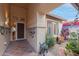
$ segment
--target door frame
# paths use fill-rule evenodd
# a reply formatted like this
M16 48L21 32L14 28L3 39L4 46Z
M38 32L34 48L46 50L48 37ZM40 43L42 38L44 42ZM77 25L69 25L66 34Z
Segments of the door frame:
M16 22L16 40L24 40L25 38L25 23L23 22ZM24 24L24 38L18 39L17 36L17 24L20 23Z

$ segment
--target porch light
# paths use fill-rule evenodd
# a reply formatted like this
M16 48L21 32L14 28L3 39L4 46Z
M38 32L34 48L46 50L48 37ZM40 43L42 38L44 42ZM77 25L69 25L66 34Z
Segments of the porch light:
M8 26L9 21L8 17L5 21L5 26L8 27L9 25Z
M8 21L9 20L5 21L5 25L8 25Z
M9 27L9 17L8 12L9 11L5 10L5 24L4 22L5 26L5 27Z

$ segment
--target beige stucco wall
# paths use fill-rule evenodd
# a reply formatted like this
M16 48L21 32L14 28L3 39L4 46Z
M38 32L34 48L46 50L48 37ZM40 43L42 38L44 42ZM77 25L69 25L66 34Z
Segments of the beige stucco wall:
M27 22L26 20L27 24L27 27L31 28L32 27L36 27L37 25L37 11L35 7L31 6L25 11L27 11L26 16L27 14Z
M40 44L44 43L46 39L46 35L47 25L46 15L42 13L37 13L37 51L41 50L40 49Z
M24 35L24 39L26 39L26 19L27 21L26 16L27 18L26 13L27 12L26 9L12 5L10 6L11 10L10 8L11 15L10 13L12 23L11 21L11 24L12 26L14 22L16 24L17 22L21 22L25 24L25 28L24 26L25 30ZM23 21L20 19L25 19ZM14 39L16 40L17 38L17 37ZM16 26L17 25L15 25L15 26ZM16 29L17 29L17 28L16 27ZM16 33L15 35L16 36ZM12 40L12 39L11 38L11 40Z
M16 16L20 18L22 17L26 19L26 9L19 7L13 5L9 6L11 7L11 17L14 16ZM17 20L18 20L18 19L17 18Z
M4 55L3 54L9 42L10 37L10 33L4 34L3 36L0 32L0 55ZM0 26L4 26L5 14L5 12L3 4L0 4Z
M27 23L26 29L28 30L26 30L27 36L26 34L27 39L30 44L34 49L36 52L37 50L37 27L36 29L37 23L37 14L35 13L37 13L36 9L35 9L32 7L31 7L27 9L27 13L26 16L27 14L27 19L26 23ZM36 32L34 34L30 33L32 32Z

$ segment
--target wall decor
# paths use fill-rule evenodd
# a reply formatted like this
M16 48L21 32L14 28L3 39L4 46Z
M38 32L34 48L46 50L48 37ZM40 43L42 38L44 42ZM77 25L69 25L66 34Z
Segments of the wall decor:
M35 32L35 27L31 28L28 28L29 35L33 38L34 38Z
M0 32L3 36L4 34L7 35L5 34L10 33L10 28L4 27L5 26L0 26Z
M14 16L12 16L13 20L17 22L20 21L24 22L26 20L22 17Z
M0 32L3 36L4 32L4 27L2 26L0 26Z

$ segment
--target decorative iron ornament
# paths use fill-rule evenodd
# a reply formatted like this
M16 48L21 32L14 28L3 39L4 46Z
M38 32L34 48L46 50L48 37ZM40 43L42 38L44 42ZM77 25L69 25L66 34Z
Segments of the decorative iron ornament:
M33 38L34 38L36 31L35 32L35 27L31 28L28 28L29 35Z
M10 28L4 27L5 26L0 26L0 32L2 35L6 35L4 34L10 33Z
M45 56L48 52L48 44L47 46L45 42L41 44L40 42L40 49L39 54Z

